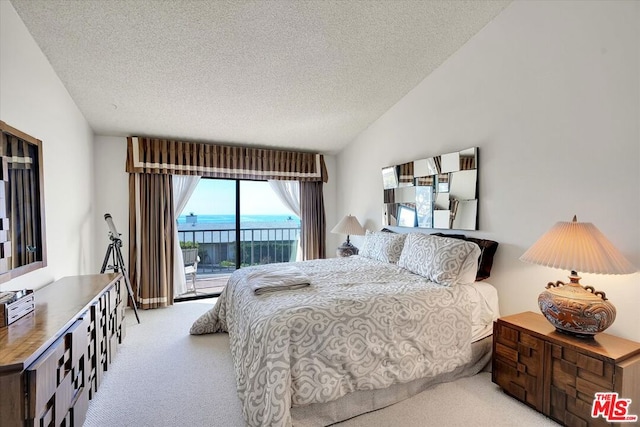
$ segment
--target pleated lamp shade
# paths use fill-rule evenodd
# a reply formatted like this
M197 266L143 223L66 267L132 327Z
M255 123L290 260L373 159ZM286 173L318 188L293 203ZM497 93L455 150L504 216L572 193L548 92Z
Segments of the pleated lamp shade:
M520 260L535 264L572 271L597 274L630 274L638 271L611 243L592 223L579 223L574 215L573 222L558 222L521 256Z
M356 217L351 215L347 215L330 231L333 233L339 234L354 235L365 235L365 230L358 221Z

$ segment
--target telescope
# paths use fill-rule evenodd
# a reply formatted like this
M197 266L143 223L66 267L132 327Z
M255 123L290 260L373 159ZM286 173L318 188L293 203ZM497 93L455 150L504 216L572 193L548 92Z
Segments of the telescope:
M121 251L122 241L118 232L109 213L105 213L104 217L109 229L109 235L111 242L108 247L105 255L100 273L103 274L107 270L111 270L115 273L121 273L125 283L127 290L137 320L140 324L140 320L137 309L136 300L134 297L129 277L125 267L123 256Z
M117 230L113 222L112 217L109 213L104 213L104 218L107 223L109 230L111 239L119 239L120 234Z

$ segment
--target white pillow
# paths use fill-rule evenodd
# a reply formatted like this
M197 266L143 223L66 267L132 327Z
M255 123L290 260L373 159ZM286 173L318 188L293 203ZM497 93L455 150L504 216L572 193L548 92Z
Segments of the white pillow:
M419 275L420 275L436 283L447 286L474 283L478 267L478 259L481 252L479 246L474 243L458 239L423 234L415 233L410 233L407 237L397 265Z
M397 263L403 248L404 243L406 236L405 234L398 234L387 232L372 232L367 229L363 245L358 254L365 257L391 263Z

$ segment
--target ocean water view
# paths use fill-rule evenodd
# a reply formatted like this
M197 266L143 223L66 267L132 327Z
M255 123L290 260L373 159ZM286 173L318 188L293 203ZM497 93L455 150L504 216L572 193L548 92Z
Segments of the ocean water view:
M213 246L230 243L236 241L235 222L235 215L197 215L182 215L178 217L178 235L180 241L191 242L198 242L202 251L210 252L207 258L218 260L231 259L233 250L231 246L216 250ZM272 244L277 242L290 244L299 239L300 231L300 218L294 215L281 214L277 215L241 215L240 242L250 242L254 245L260 242L267 242Z
M178 218L178 230L183 231L206 230L227 230L235 228L235 215L209 215L190 214L188 215L180 215ZM300 218L294 215L281 214L279 215L240 215L241 229L270 228L300 228Z
M239 243L241 265L249 265L296 260L297 243L300 237L300 218L294 215L281 214L275 215L241 215L241 223L240 230L236 231L235 215L201 215L193 214L178 216L178 239L182 242L197 242L200 261L197 268L200 273L212 273L227 272L236 268L236 252Z

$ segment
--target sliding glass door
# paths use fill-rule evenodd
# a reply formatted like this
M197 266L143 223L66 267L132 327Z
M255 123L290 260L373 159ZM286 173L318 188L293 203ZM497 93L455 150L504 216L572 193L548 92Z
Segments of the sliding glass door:
M219 283L226 283L226 279L234 270L243 266L292 261L296 259L300 234L300 218L282 203L267 181L208 179L202 178L178 219L179 238L183 247L197 247L199 259L197 270L197 288L209 289L208 293L220 293ZM217 286L209 286L205 281L211 282Z
M300 232L300 219L287 208L283 204L273 190L267 181L240 181L240 202L239 206L240 216L240 258L242 266L295 261Z

